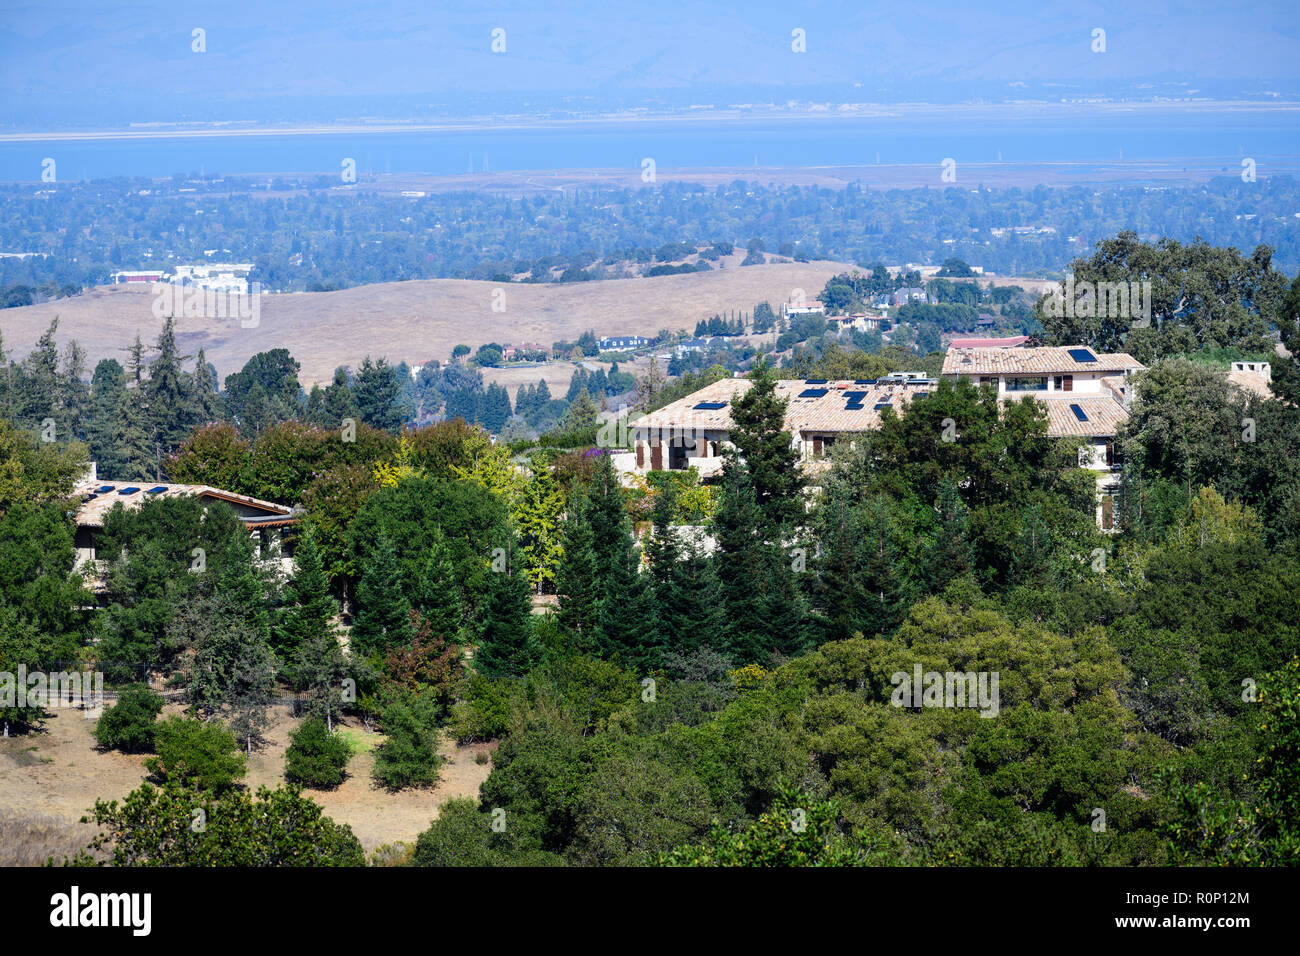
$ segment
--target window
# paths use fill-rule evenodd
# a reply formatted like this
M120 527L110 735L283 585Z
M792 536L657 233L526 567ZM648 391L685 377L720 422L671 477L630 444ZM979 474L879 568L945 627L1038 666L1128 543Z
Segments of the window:
M1109 494L1101 496L1101 528L1104 530L1114 530L1116 526L1115 517L1115 496Z
M1054 377L1054 388L1058 391L1073 391L1073 375L1060 375Z
M1006 379L1006 391L1048 391L1048 381L1046 376L1041 377L1010 377Z

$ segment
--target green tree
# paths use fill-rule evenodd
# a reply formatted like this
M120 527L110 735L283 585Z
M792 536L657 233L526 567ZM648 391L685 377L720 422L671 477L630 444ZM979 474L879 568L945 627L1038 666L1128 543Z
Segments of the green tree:
M353 388L357 409L363 422L384 431L396 432L409 416L409 410L402 405L402 384L398 378L396 370L382 357L375 362L367 355L357 373Z
M317 717L308 717L290 734L290 743L285 755L285 780L291 783L314 789L334 789L343 781L351 750L346 740L330 730L325 721Z
M388 536L382 534L368 562L361 570L361 579L357 589L357 611L350 635L354 652L363 656L395 645L408 643L413 636L409 619L410 605L404 593L396 553Z
M335 823L296 788L259 789L255 795L240 789L215 794L194 784L172 782L160 789L146 783L130 793L122 803L98 801L90 818L101 830L88 849L98 852L111 851L111 865L136 867L155 866L254 867L365 866L365 853L349 827ZM90 863L88 853L75 862ZM196 818L204 820L204 827L194 827Z
M156 756L146 759L144 767L164 781L191 784L202 790L219 792L229 788L246 773L245 758L237 752L238 745L234 736L219 723L172 717L158 723L154 730Z
M534 591L540 593L549 586L553 586L561 553L559 519L564 506L564 496L546 463L535 458L529 479L514 510L514 517L519 536L519 547L524 573Z
M127 753L149 752L153 750L156 719L163 709L164 702L161 696L144 685L131 685L121 692L116 703L110 707L106 708L96 724L95 734L98 745L105 749L117 749Z
M392 693L382 705L380 723L385 739L375 750L372 774L377 783L391 790L432 786L437 783L441 758L438 753L440 708L433 694Z
M306 528L299 536L295 555L294 570L285 587L284 604L277 627L273 631L272 648L284 664L292 663L305 642L320 634L333 635L333 622L337 609L329 590L329 586L311 528Z
M561 557L556 574L556 591L558 598L558 616L560 624L573 638L577 647L589 651L596 650L602 588L596 572L596 561L592 531L584 510L584 501L578 495L561 528Z
M797 518L801 510L800 494L802 483L798 470L798 456L784 422L787 402L777 397L773 372L766 361L760 361L751 374L752 386L732 403L732 428L730 436L735 451L729 453L727 467L743 467L749 472L755 499L766 526L765 535L770 536Z
M530 587L520 568L522 557L515 542L508 538L505 547L497 549L493 559L493 569L488 576L487 592L479 621L478 648L474 658L475 670L490 677L520 675L526 672L534 657L532 634Z

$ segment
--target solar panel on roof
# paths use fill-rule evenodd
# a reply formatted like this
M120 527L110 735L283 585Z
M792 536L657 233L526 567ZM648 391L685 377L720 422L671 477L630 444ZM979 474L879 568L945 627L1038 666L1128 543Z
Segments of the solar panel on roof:
M167 490L167 486L158 485L147 490L146 493L149 494L157 494L163 492Z
M928 395L928 391L924 390L920 390L915 393L916 397L922 397Z
M828 379L816 379L810 378L805 380L805 384L827 384Z
M861 410L865 408L864 402L848 402L845 407L845 410Z
M726 407L726 402L705 401L696 404L693 408L701 410L718 410Z
M1087 422L1089 419L1079 404L1070 404L1070 409L1078 420L1081 422Z
M118 490L118 495L128 495L138 493L141 489L135 486L128 486Z
M97 493L105 493L110 492L114 490L114 485L104 485L97 488Z
M874 410L879 410L892 407L892 403L885 402L875 404Z
M857 379L859 380L855 380L854 384L863 385L873 385L877 383L877 380Z
M822 388L808 388L799 393L798 397L803 398L817 398L824 397L827 393L828 389Z
M1070 357L1080 363L1089 363L1098 361L1096 357L1091 350L1084 348L1076 348L1067 350Z
M847 399L852 402L859 402L867 395L867 391L846 391L844 394Z

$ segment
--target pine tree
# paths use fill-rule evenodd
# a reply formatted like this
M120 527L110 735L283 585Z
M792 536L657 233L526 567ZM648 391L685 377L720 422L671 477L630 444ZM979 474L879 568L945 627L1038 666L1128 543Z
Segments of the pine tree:
M436 529L429 549L419 566L419 575L411 590L413 606L435 634L450 640L458 635L464 619L464 602L457 582L450 550L440 529Z
M598 612L599 639L602 655L609 656L634 649L642 639L643 621L639 609L644 588L638 569L638 561L617 473L608 455L601 457L599 465L587 489L585 512L591 528L596 577L601 587Z
M596 573L596 561L591 528L580 501L570 511L561 531L562 556L556 573L556 590L559 601L558 617L561 627L572 636L576 647L589 653L598 648L598 621L602 587Z
M262 732L269 723L267 712L274 699L274 680L276 665L274 654L264 641L258 639L244 646L234 662L226 692L226 698L230 713L230 729L237 739L243 740L247 754L251 754L254 746L265 742Z
M117 414L120 423L120 437L117 447L117 457L124 472L119 477L129 480L150 480L156 475L159 463L145 408L142 386L122 389Z
M520 556L513 542L507 542L504 567L488 574L487 591L481 613L478 648L474 659L475 669L490 677L523 675L532 663L531 602L529 585L519 566Z
M296 658L301 647L314 636L323 633L333 636L333 620L336 610L318 548L309 527L299 537L295 558L294 573L285 586L285 605L274 633L272 647L282 663L291 664Z
M582 387L566 414L565 421L566 428L579 429L588 428L596 424L598 412L597 408L586 389Z
M85 438L85 420L89 402L89 390L83 379L85 368L85 350L73 339L65 346L62 370L59 377L58 414L62 426L61 435Z
M779 530L797 519L802 512L800 494L802 482L798 469L798 454L792 447L792 440L784 425L787 402L777 396L774 375L764 359L751 374L752 385L742 396L734 401L732 411L733 426L730 435L734 448L728 459L736 464L741 458L753 484L756 503L764 517L766 536L771 540L780 534Z
M46 418L55 418L59 435L66 435L69 422L59 420L58 397L59 393L58 352L55 338L58 322L57 318L52 320L49 326L20 366L21 375L17 384L18 422L27 427L39 427Z
M413 636L409 617L410 605L402 590L400 572L395 550L389 538L381 534L364 567L357 588L357 612L351 632L351 643L355 655L366 656L395 645L408 644Z
M907 585L896 546L893 539L895 532L894 522L889 512L889 501L879 494L866 503L865 525L867 552L865 562L868 586L868 601L866 619L869 629L863 633L890 632L900 621L910 603Z
M342 680L347 674L347 662L333 628L307 637L299 647L293 666L296 688L306 692L309 716L318 716L325 720L329 730L333 732L333 720L341 713L344 701Z
M401 401L402 391L396 370L382 357L375 363L366 355L357 374L354 389L356 404L362 421L376 428L396 432L407 418Z
M104 359L97 364L92 379L91 393L85 427L85 434L91 459L97 462L99 474L105 477L126 477L126 461L122 454L124 424L121 412L126 395L126 373L115 359Z
M150 430L163 453L169 453L179 447L197 420L189 383L181 368L183 357L177 353L173 319L169 316L165 320L154 349L156 354L149 366L149 376L144 392Z
M346 418L361 419L354 392L348 381L347 372L342 366L335 370L332 383L324 389L324 424L331 428L339 428Z
M946 476L940 481L939 494L934 506L938 521L935 539L927 557L926 584L931 593L939 593L952 581L969 573L973 565L973 548L968 531L968 510L962 500L956 483Z
M201 347L196 357L195 369L191 376L191 394L195 420L202 424L218 422L222 419L221 399L218 390L218 382L215 371L209 364L204 351Z
M756 591L767 572L765 545L761 535L762 517L755 500L753 487L745 468L730 463L725 469L721 500L712 520L718 547L714 562L721 589L721 604L725 614L724 638L714 649L734 653L746 662L755 661L767 627L760 604L754 600Z

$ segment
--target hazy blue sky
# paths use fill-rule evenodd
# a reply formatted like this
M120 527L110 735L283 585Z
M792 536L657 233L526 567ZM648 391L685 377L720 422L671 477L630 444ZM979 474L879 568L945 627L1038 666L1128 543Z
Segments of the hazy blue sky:
M1241 5L1218 2L1098 2L1061 5L1003 0L993 3L745 3L571 0L554 9L547 3L329 2L138 2L116 5L63 0L6 3L0 13L0 82L5 92L0 121L27 126L193 118L278 119L549 108L585 102L597 107L657 103L681 106L794 98L878 101L944 101L1083 94L1124 95L1199 89L1199 95L1300 97L1300 20L1296 0ZM207 52L191 52L191 30L205 29ZM506 53L491 53L492 29L505 29ZM1093 28L1106 30L1106 53L1091 52ZM806 54L791 51L791 31L806 30Z

